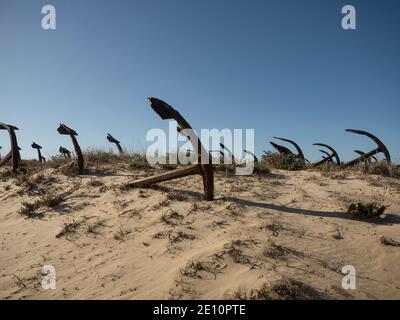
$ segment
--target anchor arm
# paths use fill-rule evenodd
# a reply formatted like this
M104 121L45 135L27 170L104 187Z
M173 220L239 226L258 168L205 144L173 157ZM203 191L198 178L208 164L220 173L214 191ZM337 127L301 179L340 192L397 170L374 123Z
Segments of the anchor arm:
M259 161L255 154L252 152L247 150L243 150L243 152L248 154L252 156L253 156L255 164L256 163L260 162Z
M319 146L324 147L330 150L331 152L332 150L332 155L331 160L334 157L336 161L336 162L339 166L341 164L340 159L338 154L334 148L326 144L322 143L315 143L313 145L315 146ZM327 159L329 159L328 157Z
M293 145L297 151L298 155L297 155L300 159L305 160L304 154L302 150L299 145L295 142L291 140L285 138L275 137L273 138L279 140L286 142L287 142Z
M286 147L281 145L279 145L273 142L270 142L271 145L281 154L290 155L294 155L292 151Z
M389 151L382 141L374 135L369 132L361 130L351 129L347 129L344 131L352 133L366 136L373 140L377 145L378 147L375 149L343 165L343 167L346 167L351 166L366 159L375 155L378 153L382 152L384 155L388 164L391 164L391 157Z
M119 141L113 137L109 132L106 137L108 141L115 144L117 147L120 154L121 155L123 154L123 150L120 144L120 141Z

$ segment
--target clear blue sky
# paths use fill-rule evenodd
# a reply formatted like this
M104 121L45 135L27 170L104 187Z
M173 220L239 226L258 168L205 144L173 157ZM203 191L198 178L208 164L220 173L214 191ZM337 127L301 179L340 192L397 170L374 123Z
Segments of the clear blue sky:
M270 148L268 142L274 135L296 139L309 159L319 159L320 155L312 143L324 142L335 146L344 160L352 158L354 149L368 150L375 146L369 139L344 132L345 128L365 129L377 134L388 146L395 161L400 159L400 1L396 0L278 0L142 0L138 1L70 0L0 0L0 121L19 126L18 138L23 157L35 157L30 145L33 140L42 145L45 157L56 153L61 144L72 150L70 139L55 132L59 123L64 122L78 132L81 146L110 148L105 136L109 131L128 148L144 148L145 133L152 128L167 128L167 123L150 110L146 97L153 96L164 99L179 110L195 128L255 128L256 154ZM57 30L44 32L41 27L41 7L47 4L55 5L57 12ZM344 31L341 27L341 7L347 4L355 5L357 12L357 31ZM0 146L8 147L8 138L3 131L0 136Z

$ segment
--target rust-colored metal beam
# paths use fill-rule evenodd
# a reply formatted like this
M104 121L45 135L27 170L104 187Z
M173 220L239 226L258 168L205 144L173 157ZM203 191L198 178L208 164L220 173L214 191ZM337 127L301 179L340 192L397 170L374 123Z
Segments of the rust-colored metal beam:
M42 156L41 151L42 147L34 142L31 145L32 148L37 150L38 155L38 159L41 163L45 162L45 158Z
M336 164L340 166L341 162L338 154L334 148L326 144L322 143L315 143L312 145L317 146L319 146L324 147L328 149L332 152L332 154L326 157L326 158L315 164L314 165L314 166L318 166L322 164L335 158L336 162Z
M211 161L211 155L206 151L198 137L190 125L182 115L176 110L165 102L159 99L151 97L149 99L152 109L164 120L169 119L173 119L178 123L180 130L178 129L183 135L187 136L197 154L197 164L192 165L171 171L135 181L129 184L130 187L144 187L161 182L175 179L196 174L202 175L204 191L204 196L206 200L213 200L214 196L214 180L213 167ZM198 143L194 143L195 140Z
M20 130L17 127L3 123L0 123L0 130L7 130L9 134L10 140L11 149L9 153L2 159L0 161L0 167L7 163L11 160L12 170L15 173L18 169L19 163L21 158L20 155L19 149L15 132L16 130Z
M120 141L119 141L113 137L109 132L106 137L108 141L115 144L117 147L120 154L121 155L125 154L124 153L120 143Z
M68 135L70 136L74 146L75 152L77 156L77 166L79 174L83 174L84 164L84 160L82 152L77 140L76 137L78 134L72 129L66 126L65 124L61 123L58 129L56 130L62 135Z
M366 136L373 140L377 145L377 148L376 148L353 160L342 165L343 168L349 167L354 165L367 159L379 153L383 153L388 164L391 164L391 157L389 152L387 148L380 139L379 139L374 135L366 131L360 130L350 129L346 129L346 132L348 132Z

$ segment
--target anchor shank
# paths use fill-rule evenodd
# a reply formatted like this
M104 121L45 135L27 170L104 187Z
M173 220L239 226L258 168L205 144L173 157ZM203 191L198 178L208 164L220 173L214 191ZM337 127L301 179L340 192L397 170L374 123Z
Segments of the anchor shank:
M134 187L143 187L157 183L175 179L195 174L202 174L201 169L199 165L193 165L191 166L174 170L169 172L163 173L149 177L137 180L129 184L128 186L133 188Z
M377 154L381 151L380 148L377 148L349 162L342 165L342 168L344 168L352 166L369 158Z
M12 159L12 155L11 150L7 155L0 160L0 166L4 165L5 164L11 160Z
M78 167L79 173L81 173L83 172L84 160L82 152L80 147L75 136L74 135L70 135L71 138L74 146L74 148L78 158Z
M324 163L333 159L334 155L330 155L330 156L323 159L317 163L316 162L313 166L315 167L323 164Z
M11 147L12 159L12 169L14 173L16 172L18 168L18 164L20 160L20 154L18 149L18 145L16 135L14 130L10 130L9 132L10 132Z
M42 157L41 152L39 148L37 148L38 156L39 163L40 162L42 162Z
M120 155L123 155L123 150L120 144L121 143L116 143L116 145L119 151Z

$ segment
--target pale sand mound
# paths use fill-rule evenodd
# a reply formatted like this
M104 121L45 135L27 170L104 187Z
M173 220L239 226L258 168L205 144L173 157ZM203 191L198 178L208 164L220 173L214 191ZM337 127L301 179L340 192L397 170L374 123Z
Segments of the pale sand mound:
M33 183L23 182L17 187L15 178L0 182L0 299L201 299L256 298L352 299L400 299L400 247L381 244L381 236L400 242L400 182L376 176L331 179L310 171L295 172L277 171L267 176L237 177L216 173L216 201L208 202L202 200L201 177L191 177L160 184L158 188L121 190L122 185L145 173L140 171L98 175L85 175L81 177L66 177L49 169L42 175L36 175ZM353 219L342 212L350 202L383 200L390 204L385 217L365 221ZM34 203L41 195L57 194L63 196L56 204L47 203L36 210L37 217L27 218L19 213L23 201ZM56 267L57 290L44 290L41 286L41 269L44 264ZM343 290L341 268L346 265L352 265L357 269L356 290ZM288 292L272 287L283 280L293 289ZM297 287L295 279L303 284Z

